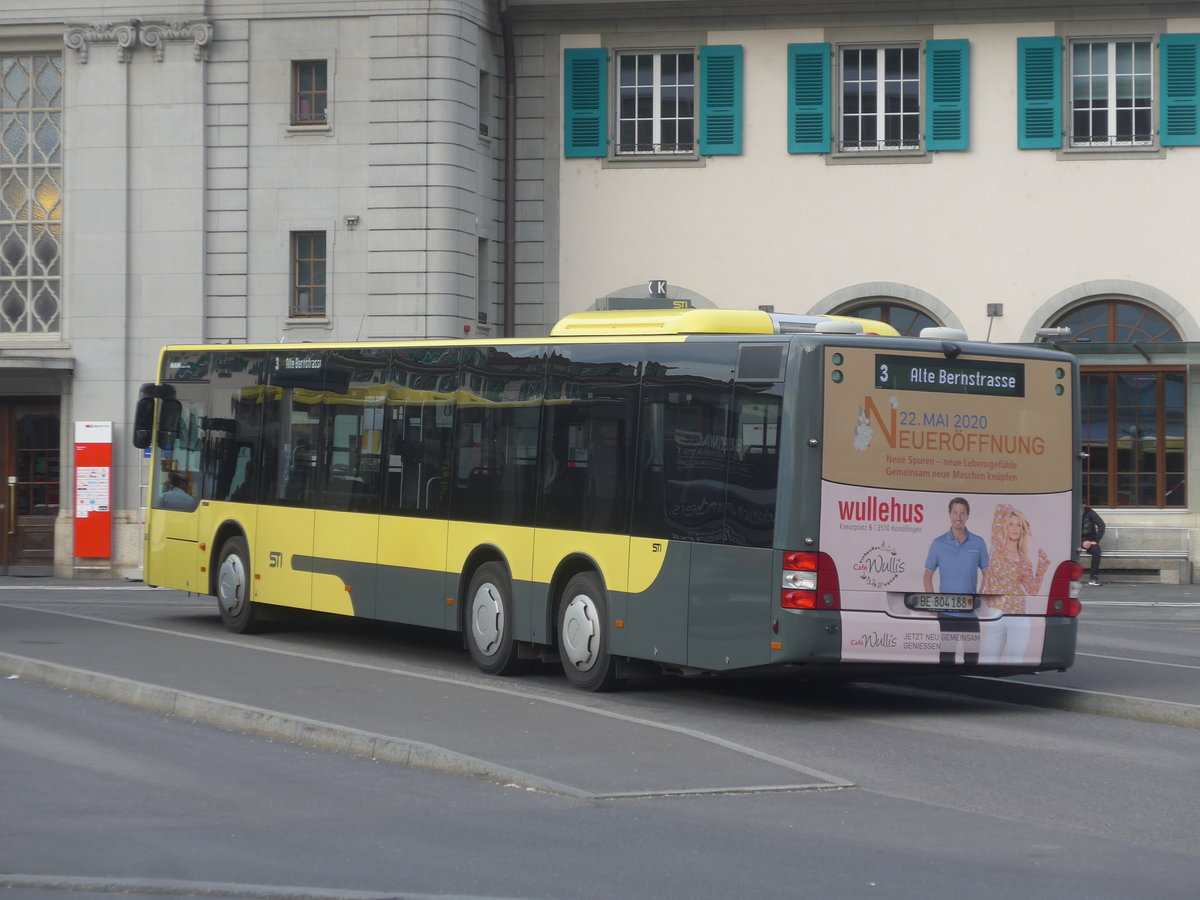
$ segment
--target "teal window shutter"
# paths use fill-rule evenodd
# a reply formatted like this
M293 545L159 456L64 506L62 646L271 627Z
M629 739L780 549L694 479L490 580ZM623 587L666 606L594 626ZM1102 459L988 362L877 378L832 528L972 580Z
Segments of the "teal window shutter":
M969 42L964 39L927 41L925 46L926 62L926 126L925 149L939 151L954 151L967 150L969 146L969 69L970 55Z
M1018 148L1023 149L1052 149L1062 146L1062 54L1063 50L1062 39L1058 37L1018 38Z
M700 49L700 113L699 146L701 155L738 154L742 153L742 127L743 47L736 45L706 46Z
M607 51L601 47L564 50L564 156L569 157L605 157L607 153Z
M788 153L829 153L832 145L831 122L830 70L831 48L829 43L793 44L788 46Z
M1200 146L1200 34L1165 34L1160 37L1162 107L1160 127L1160 142L1162 146Z

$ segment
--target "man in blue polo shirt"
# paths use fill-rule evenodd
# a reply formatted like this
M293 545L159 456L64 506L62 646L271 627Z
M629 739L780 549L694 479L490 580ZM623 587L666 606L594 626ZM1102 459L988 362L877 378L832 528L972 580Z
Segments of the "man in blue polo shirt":
M933 539L925 564L924 587L926 592L933 593L933 571L940 571L939 589L941 593L976 594L978 587L979 573L989 565L988 549L983 539L967 530L970 507L966 498L956 497L949 502L950 531ZM964 647L963 661L968 664L977 663L979 656L979 621L973 612L942 612L938 615L943 635L940 663L953 665L958 647Z

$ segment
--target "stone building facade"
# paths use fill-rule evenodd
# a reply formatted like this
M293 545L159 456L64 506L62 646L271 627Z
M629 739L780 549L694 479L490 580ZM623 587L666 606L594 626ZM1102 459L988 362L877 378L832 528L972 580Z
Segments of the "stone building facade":
M956 3L888 0L867 4L790 0L720 3L697 0L345 0L324 2L5 0L0 6L0 471L7 494L0 571L118 578L138 573L146 463L128 440L133 401L166 342L275 342L543 334L561 314L645 298L651 281L667 299L791 312L852 312L886 318L905 331L938 323L999 343L1058 340L1084 363L1085 487L1110 523L1188 529L1194 558L1198 524L1187 487L1198 466L1195 342L1200 341L1200 297L1193 273L1194 195L1200 176L1199 3L1059 2ZM107 557L77 555L76 423L112 422L111 551Z

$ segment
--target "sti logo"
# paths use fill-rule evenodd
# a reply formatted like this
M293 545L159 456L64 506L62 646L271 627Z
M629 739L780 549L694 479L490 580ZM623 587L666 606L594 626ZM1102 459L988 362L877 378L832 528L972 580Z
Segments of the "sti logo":
M269 568L278 568L282 567L282 554L278 551L271 551L269 554Z

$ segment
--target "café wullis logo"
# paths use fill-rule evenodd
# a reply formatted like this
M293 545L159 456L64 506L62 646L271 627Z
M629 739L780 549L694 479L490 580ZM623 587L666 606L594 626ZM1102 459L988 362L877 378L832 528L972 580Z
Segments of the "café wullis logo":
M881 588L890 584L905 571L905 563L894 548L885 542L865 551L853 568L862 580L872 587Z

